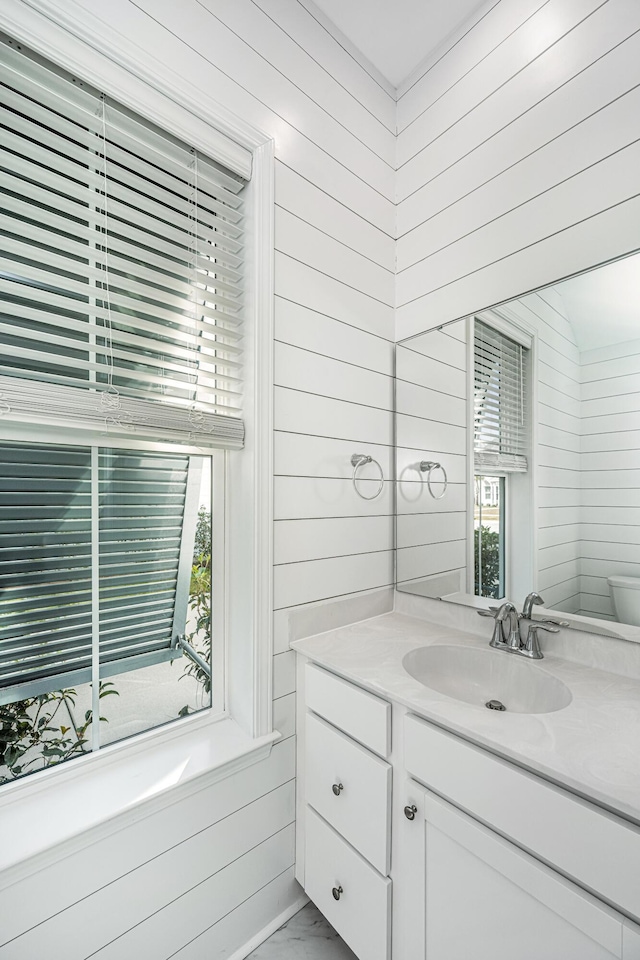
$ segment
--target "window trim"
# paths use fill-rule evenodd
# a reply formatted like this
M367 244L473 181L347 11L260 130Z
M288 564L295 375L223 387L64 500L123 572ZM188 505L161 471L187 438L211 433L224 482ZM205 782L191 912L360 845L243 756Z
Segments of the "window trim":
M272 729L272 670L273 624L272 604L273 472L274 186L274 141L270 135L237 117L98 15L69 0L10 0L0 5L0 28L47 59L105 91L110 96L245 176L252 174L247 186L249 267L248 305L254 320L247 344L246 446L243 452L227 452L227 522L240 512L250 517L226 544L228 568L226 588L227 646L227 706L231 717L196 715L89 755L4 786L0 796L0 816L8 831L32 803L50 802L62 813L60 801L72 783L96 777L96 763L108 768L120 786L139 753L153 753L158 782L163 783L162 763L171 763L171 749L178 738L194 769L172 780L175 764L165 771L165 784L153 794L157 803L174 803L177 783L190 790L201 789L210 778L220 779L267 755L279 734ZM40 869L40 857L62 842L79 842L78 833L96 826L95 822L71 827L77 811L70 808L68 818L47 817L49 828L38 844L23 851L29 861L19 871ZM146 797L125 800L115 789L112 809L103 810L98 822L104 824ZM230 615L239 608L252 614L244 619ZM5 875L16 880L13 868ZM100 36L100 50L95 45L95 37Z

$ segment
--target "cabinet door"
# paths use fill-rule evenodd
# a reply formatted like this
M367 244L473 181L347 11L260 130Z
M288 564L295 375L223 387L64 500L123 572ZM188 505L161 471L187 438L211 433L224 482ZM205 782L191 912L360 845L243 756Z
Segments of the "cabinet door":
M622 953L622 918L615 912L512 844L432 794L425 797L426 929L426 960L555 960L620 960Z

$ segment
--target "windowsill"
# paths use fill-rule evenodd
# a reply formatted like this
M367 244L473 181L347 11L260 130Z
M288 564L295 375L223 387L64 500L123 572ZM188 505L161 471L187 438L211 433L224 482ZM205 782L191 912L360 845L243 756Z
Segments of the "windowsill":
M0 788L0 888L63 854L61 847L83 845L122 828L132 819L140 816L140 806L145 805L145 813L174 802L185 794L202 788L268 756L273 744L281 735L276 731L258 738L251 738L229 717L216 720L196 718L185 721L184 725L159 734L157 730L67 763ZM83 837L90 830L91 838Z

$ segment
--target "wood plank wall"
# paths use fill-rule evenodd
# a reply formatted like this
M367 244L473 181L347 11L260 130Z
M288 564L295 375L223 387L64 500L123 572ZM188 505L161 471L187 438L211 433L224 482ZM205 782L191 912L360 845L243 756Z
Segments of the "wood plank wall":
M537 423L536 440L532 461L538 500L535 512L531 511L531 523L537 525L537 556L538 588L547 606L566 612L580 613L581 505L580 447L581 441L580 375L580 357L573 329L560 296L554 288L527 295L509 304L509 312L535 334L537 349L537 408L531 413Z
M295 677L284 613L319 600L371 591L393 583L391 470L394 315L394 216L395 100L301 3L286 0L109 0L108 4L80 0L96 17L98 37L101 17L127 39L149 48L230 110L274 136L276 144L275 519L275 603L277 624L274 663L274 725L283 735L269 759L161 811L152 814L68 856L2 891L1 960L31 960L35 957L113 960L229 958L302 896L294 878ZM372 503L358 499L351 486L350 455L365 452L379 459L385 476L384 494Z
M397 334L399 340L444 320L456 318L547 284L593 264L640 246L640 144L637 124L640 75L640 5L634 0L490 0L464 28L398 91Z
M611 575L640 577L640 377L638 373L639 339L581 352L581 477L582 481L580 613L615 620L607 579Z
M396 393L397 547L397 584L404 591L437 596L466 589L467 515L467 322L462 320L398 344L396 352ZM421 460L441 463L447 472L448 486L441 499L434 499L429 492L425 474L418 471ZM432 475L432 487L437 498L443 493L442 473L436 469Z
M520 303L537 335L538 367L537 443L534 466L538 493L537 515L538 535L538 586L547 606L567 612L580 612L580 522L581 518L580 443L581 426L579 353L573 329L562 300L556 290L548 289L521 299Z
M440 323L475 312L640 247L640 144L637 120L640 103L640 5L632 0L490 0L398 90L398 124L396 333L399 340ZM539 545L541 562L540 586L548 602L576 612L583 605L608 613L602 578L581 578L578 481L579 435L577 348L561 337L553 345L541 316L541 388ZM549 311L558 304L543 303L527 300L529 309ZM554 524L559 514L564 526Z
M640 577L640 499L637 492L640 467L640 395L637 368L640 340L628 341L581 352L576 342L575 325L580 323L580 316L569 317L559 288L548 288L509 302L509 312L535 333L538 352L537 377L537 439L533 459L538 495L537 511L532 521L537 524L538 550L537 554L538 586L547 606L570 613L616 620L607 580L610 575Z

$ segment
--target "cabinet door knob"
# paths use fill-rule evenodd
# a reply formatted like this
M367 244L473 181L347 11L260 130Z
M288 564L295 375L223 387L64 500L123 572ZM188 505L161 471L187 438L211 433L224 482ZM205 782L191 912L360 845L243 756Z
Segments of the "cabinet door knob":
M334 887L332 889L332 895L333 897L337 902L340 898L342 893L343 893L343 889L341 885L340 886Z
M337 798L341 793L344 788L342 783L334 783L332 786L332 790L334 794Z
M404 807L404 815L408 820L413 821L415 818L417 811L416 805L408 805Z

